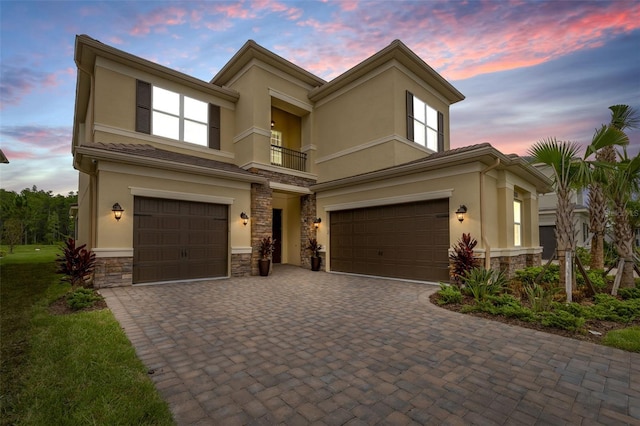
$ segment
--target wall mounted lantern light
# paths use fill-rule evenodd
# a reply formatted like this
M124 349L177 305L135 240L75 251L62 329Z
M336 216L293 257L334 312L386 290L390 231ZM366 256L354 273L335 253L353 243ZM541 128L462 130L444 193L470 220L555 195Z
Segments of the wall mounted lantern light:
M466 212L467 214L467 207L464 205L460 205L460 206L456 212L455 213L459 221L462 222L464 221L464 216Z
M244 212L243 211L240 215L240 216L243 221L243 225L247 225L249 218L249 216Z
M124 209L120 206L120 204L116 202L112 207L112 211L117 222L118 221L121 219Z
M315 229L318 229L319 227L320 222L321 224L321 218L315 218L313 222Z
M275 121L273 120L271 120L271 123L270 124L272 129L275 125Z

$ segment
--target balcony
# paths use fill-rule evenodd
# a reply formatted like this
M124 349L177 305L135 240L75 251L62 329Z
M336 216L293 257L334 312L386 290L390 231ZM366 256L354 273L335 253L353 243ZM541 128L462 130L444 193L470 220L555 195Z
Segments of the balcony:
M277 145L271 144L271 164L277 166L283 167L303 172L306 171L306 153L304 153Z

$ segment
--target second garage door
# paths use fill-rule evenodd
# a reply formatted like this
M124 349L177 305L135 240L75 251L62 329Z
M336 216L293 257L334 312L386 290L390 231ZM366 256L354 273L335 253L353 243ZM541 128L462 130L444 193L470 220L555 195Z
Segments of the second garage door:
M330 254L331 270L335 271L425 281L449 281L448 262L449 234L449 199L435 200L330 212Z
M141 197L134 197L134 242L133 284L138 283L183 280L227 276L228 254L228 206L224 205L186 201Z

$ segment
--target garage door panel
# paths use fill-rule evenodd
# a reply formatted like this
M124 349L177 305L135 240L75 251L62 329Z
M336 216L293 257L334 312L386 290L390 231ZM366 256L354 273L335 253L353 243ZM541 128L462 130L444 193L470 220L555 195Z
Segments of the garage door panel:
M135 197L134 205L134 283L216 277L227 275L228 255L228 206L177 200L171 200Z
M331 269L337 271L422 280L448 280L449 212L448 199L332 212L330 213Z

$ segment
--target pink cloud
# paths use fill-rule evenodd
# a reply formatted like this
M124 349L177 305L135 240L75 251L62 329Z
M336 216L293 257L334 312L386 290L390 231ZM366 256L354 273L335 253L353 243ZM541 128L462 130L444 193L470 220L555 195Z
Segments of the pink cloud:
M42 158L42 154L53 155L62 155L70 153L71 130L69 127L9 126L2 128L1 133L3 139L5 143L11 142L11 147L6 149L3 147L4 152L11 152L14 158ZM18 146L23 149L17 149Z
M188 12L184 9L171 6L173 7L161 8L157 9L148 14L140 16L134 26L129 32L130 34L135 36L146 35L153 31L156 32L163 33L167 31L167 27L175 26L184 24L186 21L185 17L188 16Z

